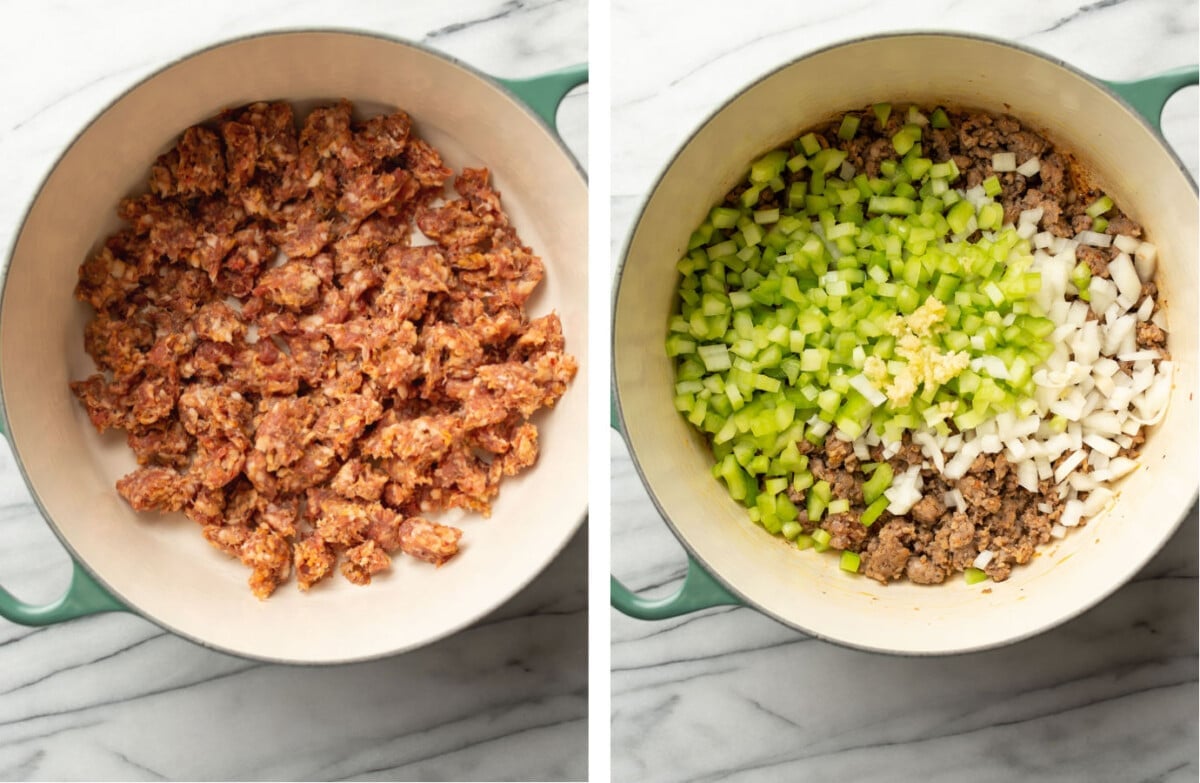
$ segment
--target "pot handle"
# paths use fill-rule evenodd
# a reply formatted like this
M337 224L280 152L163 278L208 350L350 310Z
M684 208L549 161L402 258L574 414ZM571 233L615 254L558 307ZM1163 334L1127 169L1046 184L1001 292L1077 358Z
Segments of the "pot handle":
M498 81L514 94L557 132L556 114L560 104L570 90L588 81L588 64L578 64L535 77L519 79L498 79Z
M46 626L97 613L129 610L102 587L79 563L74 561L71 581L63 597L44 605L34 605L20 600L4 589L0 587L0 616L18 624L30 626Z
M1130 81L1104 81L1105 85L1122 98L1151 124L1154 129L1161 133L1161 117L1162 111L1169 98L1175 93L1186 86L1196 85L1200 80L1200 66L1192 65L1174 69L1148 78Z
M65 593L56 600L44 605L35 605L20 600L0 586L0 616L18 624L30 626L46 626L101 612L128 610L90 575L78 562L73 561L72 578ZM0 435L7 437L6 423L0 420Z
M628 616L645 620L661 620L717 606L741 606L744 602L725 587L689 554L687 572L682 586L672 595L663 598L653 599L644 598L626 588L616 577L610 577L610 602L614 608ZM612 429L622 434L619 413L614 394L611 401L610 422Z

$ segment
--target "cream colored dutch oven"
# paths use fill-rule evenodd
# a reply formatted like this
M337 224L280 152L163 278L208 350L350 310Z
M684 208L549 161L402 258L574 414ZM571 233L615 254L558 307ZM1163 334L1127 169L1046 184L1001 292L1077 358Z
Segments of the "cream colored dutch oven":
M130 609L196 642L236 654L283 662L324 663L367 659L411 649L456 631L498 606L536 576L568 541L586 515L586 414L587 356L586 288L587 192L584 176L553 130L555 108L569 90L587 79L583 66L529 80L494 80L452 59L409 43L349 32L291 32L246 38L211 48L171 65L125 93L79 135L44 182L25 218L12 252L0 301L0 386L7 435L35 501L77 562L68 593L49 606L31 606L0 590L0 614L18 623L45 624L99 611ZM247 590L248 570L205 543L196 526L181 515L136 515L112 488L116 479L136 466L120 432L97 435L67 385L94 372L81 337L91 311L72 297L78 265L118 224L114 210L119 198L144 189L150 164L188 127L227 108L258 100L288 99L303 110L345 96L365 115L402 108L412 115L416 132L442 152L449 167L487 165L516 228L546 263L546 278L528 305L532 316L556 309L581 371L555 409L539 417L541 456L535 468L505 482L491 517L447 517L464 529L462 553L440 569L400 556L391 572L364 589L338 578L305 595L287 583L264 603Z
M1129 84L1101 83L1052 58L997 41L949 34L896 34L853 41L808 55L767 75L728 102L695 132L666 168L646 202L626 248L615 296L613 331L614 382L619 425L654 503L690 554L689 574L678 594L654 601L634 595L613 579L613 604L622 612L647 619L669 617L713 605L745 603L804 632L856 648L906 654L936 654L971 651L1005 644L1053 627L1094 605L1134 575L1171 536L1197 497L1197 199L1195 187L1157 131L1162 106L1173 92L1198 80L1196 67ZM1146 229L1160 249L1160 290L1166 293L1171 353L1179 365L1168 416L1147 441L1140 469L1120 484L1120 498L1109 515L1072 532L987 592L956 579L934 588L899 583L887 587L840 571L836 559L799 551L755 525L710 474L712 459L701 436L672 408L673 370L663 348L677 280L674 263L683 253L691 230L744 174L750 160L836 114L881 101L976 107L1021 118L1091 165L1105 190Z

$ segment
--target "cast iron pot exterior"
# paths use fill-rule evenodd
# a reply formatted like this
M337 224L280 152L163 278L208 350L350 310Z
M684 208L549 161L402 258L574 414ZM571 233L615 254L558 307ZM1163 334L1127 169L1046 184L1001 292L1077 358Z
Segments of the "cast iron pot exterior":
M48 606L31 606L0 590L0 614L20 623L44 624L98 611L129 608L173 631L208 646L248 657L295 663L333 663L379 657L427 644L479 619L531 581L565 545L586 515L587 445L580 432L586 414L587 358L586 285L587 187L578 166L553 132L554 110L570 88L587 80L583 66L533 79L499 82L442 55L410 43L354 32L300 31L248 37L213 47L172 64L120 96L77 137L42 184L14 244L0 299L0 386L6 431L26 481L51 527L76 559L73 580L66 596ZM537 466L506 482L490 516L449 514L438 517L464 528L461 554L441 569L398 555L392 571L363 589L338 577L304 595L290 581L265 603L253 598L246 584L248 570L204 542L197 527L180 515L136 514L114 491L115 480L136 466L120 432L97 435L67 385L95 371L81 339L91 309L73 299L78 265L119 225L114 212L119 198L144 190L150 164L188 127L227 108L258 100L289 100L301 111L345 96L365 116L401 108L411 114L416 132L440 150L451 168L486 165L521 238L546 262L546 278L527 306L532 317L556 310L581 371L554 411L538 415L541 457Z
M882 652L922 655L963 652L1003 645L1053 627L1092 606L1133 576L1170 537L1197 497L1197 200L1194 185L1156 130L1161 106L1178 87L1196 83L1195 67L1130 85L1103 85L1060 62L1003 42L958 35L921 33L888 35L849 42L810 54L767 75L725 104L683 146L652 189L626 247L614 300L613 373L619 425L650 496L691 557L688 577L678 594L659 600L641 599L613 580L613 605L634 616L653 620L714 605L744 602L797 629L848 646ZM1118 204L1144 227L1159 249L1159 281L1177 373L1168 415L1146 442L1139 470L1119 484L1119 499L1111 512L1049 545L1004 583L968 587L960 577L932 589L905 582L884 586L840 571L836 559L802 552L763 531L711 476L712 457L702 437L672 408L673 365L662 350L678 278L674 268L694 227L741 177L755 156L836 115L880 101L974 107L1018 117L1085 161ZM1153 118L1151 127L1129 104Z

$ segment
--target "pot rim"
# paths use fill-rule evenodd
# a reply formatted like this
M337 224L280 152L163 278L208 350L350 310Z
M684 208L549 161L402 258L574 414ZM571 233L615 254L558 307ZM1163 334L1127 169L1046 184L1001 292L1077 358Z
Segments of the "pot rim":
M980 34L915 29L858 36L823 46L793 58L757 76L723 101L703 118L678 146L656 176L638 206L635 218L625 238L613 280L610 308L610 352L614 358L617 352L616 329L617 302L630 250L649 203L684 151L707 126L743 95L777 74L805 60L832 50L867 42L928 37L964 40L1006 47L1056 66L1100 89L1124 108L1171 158L1195 193L1198 185L1163 135L1139 112L1102 80L1059 58L1025 45ZM785 618L761 606L716 569L688 542L648 481L640 459L625 433L625 417L614 361L611 370L612 406L612 426L621 435L638 476L658 514L687 554L714 579L747 607L795 630L842 648L901 657L922 658L970 654L1015 644L1062 625L1096 606L1126 584L1128 580L1115 583L1096 593L1074 611L1045 624L1003 640L950 650L932 651L898 651L879 646L853 643L829 637ZM1200 485L1192 495L1192 506L1179 517L1171 531L1172 536L1200 498Z
M503 95L530 119L545 130L586 185L588 181L587 173L555 129L499 79L452 55L407 38L351 27L295 27L256 32L224 39L167 60L105 102L92 118L75 133L46 170L20 213L18 227L7 253L0 283L0 306L7 292L8 272L24 233L30 214L42 195L47 183L67 155L104 115L133 92L179 64L218 49L259 39L311 34L331 35L375 40L415 49L458 67ZM16 466L40 516L64 548L71 559L129 612L138 615L172 634L211 650L250 660L301 667L317 667L364 662L395 656L430 645L470 627L527 588L569 544L588 517L587 503L571 525L571 532L540 566L529 574L509 593L477 612L414 645L360 655L318 660L303 660L256 654L228 648L179 629L139 607L117 590L80 555L63 534L32 484L16 442L12 437L4 394L0 393L0 433L8 443ZM3 388L3 355L0 351L0 392Z

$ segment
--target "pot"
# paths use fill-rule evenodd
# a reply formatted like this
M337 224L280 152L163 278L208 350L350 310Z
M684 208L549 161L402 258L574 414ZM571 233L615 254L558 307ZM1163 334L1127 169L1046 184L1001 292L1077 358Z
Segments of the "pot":
M31 606L0 590L0 614L15 622L41 626L100 611L130 610L200 644L244 656L278 662L331 663L375 658L428 644L482 617L529 583L569 540L586 515L587 446L580 434L586 411L587 361L586 283L587 191L585 177L554 132L554 111L569 89L587 80L582 66L527 80L498 80L415 44L352 32L302 31L247 37L204 50L170 65L123 94L78 135L43 182L17 235L0 296L0 383L4 429L34 500L76 562L67 594L48 606ZM392 570L364 590L338 577L305 595L288 584L263 603L250 595L245 567L204 543L195 525L181 516L136 515L114 489L114 482L136 466L120 432L97 435L67 385L94 372L80 337L92 312L73 298L78 266L118 225L114 208L120 198L143 189L150 165L189 126L228 108L259 100L288 100L301 112L343 96L364 116L402 108L412 115L415 131L439 150L451 168L486 165L520 236L545 260L546 278L527 306L531 317L557 310L569 348L579 360L579 374L554 411L539 417L541 457L537 466L506 482L488 520L475 515L450 520L464 529L462 552L441 569L399 557Z
M1170 537L1197 498L1197 200L1195 186L1157 130L1161 110L1171 93L1198 80L1195 66L1132 83L1103 83L1047 56L1000 41L953 34L894 34L851 41L809 54L763 77L726 103L699 128L672 159L647 198L627 244L617 280L613 320L613 372L617 422L654 504L690 555L689 573L679 593L657 601L640 598L613 579L612 604L625 614L648 619L668 617L715 605L744 603L805 633L863 650L920 655L966 652L1007 644L1056 626L1099 602L1133 576ZM841 113L881 101L973 107L1017 117L1084 161L1119 205L1143 225L1160 249L1159 279L1177 372L1169 412L1144 445L1140 469L1119 484L1119 498L1111 512L1041 549L1037 557L988 591L955 578L936 588L903 582L886 586L841 572L836 559L799 552L753 523L710 472L712 457L703 437L673 410L673 364L663 349L678 280L673 264L685 251L689 235L760 154Z

